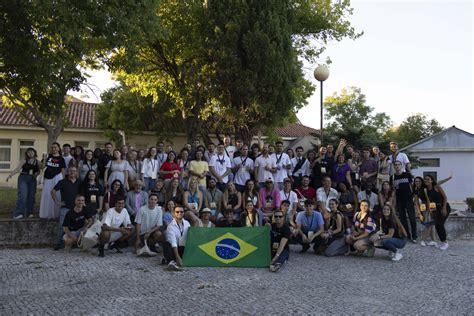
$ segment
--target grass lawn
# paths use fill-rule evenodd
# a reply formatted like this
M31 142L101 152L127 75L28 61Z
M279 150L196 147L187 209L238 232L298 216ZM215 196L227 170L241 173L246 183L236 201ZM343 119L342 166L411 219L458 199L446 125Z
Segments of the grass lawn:
M0 218L12 218L16 207L17 189L2 187L0 187ZM41 189L37 189L35 203L33 211L34 216L37 218L39 217L39 211L41 195Z

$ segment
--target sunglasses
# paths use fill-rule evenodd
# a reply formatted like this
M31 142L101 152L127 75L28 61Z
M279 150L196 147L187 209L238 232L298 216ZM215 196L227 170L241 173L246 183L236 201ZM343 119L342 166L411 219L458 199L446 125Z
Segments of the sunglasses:
M176 214L180 214L181 212L181 214L185 212L183 211L175 211Z
M277 215L275 215L274 218L283 218L283 216Z

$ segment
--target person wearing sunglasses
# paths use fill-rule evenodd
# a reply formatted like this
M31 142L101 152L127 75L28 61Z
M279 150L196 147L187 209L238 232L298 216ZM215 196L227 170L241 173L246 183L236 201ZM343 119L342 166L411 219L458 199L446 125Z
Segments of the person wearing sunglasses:
M168 264L168 269L172 271L181 271L183 263L182 258L184 251L187 232L190 227L190 223L184 219L184 209L180 206L176 206L173 211L173 219L167 228L166 233L166 241L163 246L163 251L165 259Z
M277 272L289 258L289 241L291 234L290 228L285 222L285 217L284 213L280 210L276 210L273 215L273 220L271 226L271 243L272 259L271 264L269 268L271 272Z

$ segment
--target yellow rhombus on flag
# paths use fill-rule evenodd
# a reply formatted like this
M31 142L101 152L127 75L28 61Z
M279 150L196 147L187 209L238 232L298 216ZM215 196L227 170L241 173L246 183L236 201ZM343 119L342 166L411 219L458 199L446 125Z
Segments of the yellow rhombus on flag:
M198 246L204 251L204 252L213 258L225 264L231 263L241 259L258 249L258 248L254 246L249 244L231 233L227 233L207 243Z

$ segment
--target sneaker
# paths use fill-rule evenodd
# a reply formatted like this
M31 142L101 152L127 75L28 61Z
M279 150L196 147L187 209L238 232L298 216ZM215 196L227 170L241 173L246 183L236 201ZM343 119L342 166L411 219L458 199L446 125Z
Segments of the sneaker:
M100 257L104 257L105 256L104 251L104 247L100 247L98 248L99 252L98 256Z
M414 244L418 243L417 242L417 240L415 239L411 239L411 242Z
M160 264L162 265L166 265L167 263L166 258L163 257Z
M395 253L394 258L393 256L392 261L398 261L402 259L403 257L402 253L398 251L399 252Z
M391 259L392 258L394 257L394 252L390 251L389 250L388 255Z
M275 272L275 265L271 264L269 267L269 271L271 272Z
M173 271L181 271L181 269L177 264L175 261L171 261L168 265L168 270Z
M278 272L280 270L281 266L281 264L280 263L276 263L274 266L274 270L271 272Z
M427 244L424 240L421 240L420 245L420 246L424 247L428 245Z
M110 245L109 246L109 250L115 250L115 253L122 253L122 252L119 248L118 242L117 244L116 242Z
M23 219L23 215L19 215L14 217L12 218L14 219Z
M432 246L437 247L438 243L437 245L437 242L433 241L430 241L425 244L428 246Z
M35 215L31 214L27 217L31 219L32 218L34 218L34 216Z
M447 250L449 246L450 245L446 242L441 242L437 248L441 250Z

